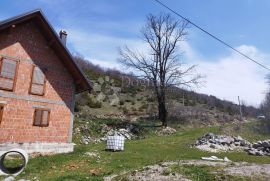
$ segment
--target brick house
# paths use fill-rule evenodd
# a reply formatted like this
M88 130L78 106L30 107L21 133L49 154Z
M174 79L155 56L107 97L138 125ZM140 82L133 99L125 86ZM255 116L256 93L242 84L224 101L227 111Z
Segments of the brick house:
M67 34L62 30L58 36L43 14L41 10L35 10L0 22L0 152L11 148L18 147L25 149L29 152L68 152L73 151L72 136L74 106L75 94L85 91L91 91L91 86L74 61L71 55L65 46Z

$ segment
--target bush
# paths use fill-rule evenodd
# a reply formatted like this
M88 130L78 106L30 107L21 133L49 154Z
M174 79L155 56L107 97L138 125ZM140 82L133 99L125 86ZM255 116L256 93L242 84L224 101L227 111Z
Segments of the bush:
M125 107L123 107L123 113L126 114L128 113L128 109Z
M138 110L134 107L132 107L131 109L132 111L136 111Z
M139 107L139 111L142 112L147 109L148 105L147 104L143 104L143 105Z
M119 104L122 105L124 105L124 101L122 100L120 100Z
M102 103L98 101L94 101L90 96L89 98L88 96L86 105L91 108L101 108L102 107Z

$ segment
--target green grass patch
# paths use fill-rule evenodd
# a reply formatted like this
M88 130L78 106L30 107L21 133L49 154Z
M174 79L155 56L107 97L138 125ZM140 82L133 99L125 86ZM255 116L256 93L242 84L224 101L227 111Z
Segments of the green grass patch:
M218 127L211 127L207 128L199 128L182 131L180 131L173 135L169 136L159 136L153 135L141 140L126 141L125 146L125 151L121 152L109 152L105 151L105 143L85 145L77 145L73 153L48 156L41 156L30 160L25 172L19 177L23 178L32 179L36 177L41 181L52 180L50 181L58 180L103 180L103 177L109 175L137 169L137 170L147 165L155 164L166 161L194 159L199 159L203 156L210 156L215 155L219 157L223 157L226 156L233 161L244 161L258 163L270 163L270 157L264 157L250 156L244 152L235 152L214 154L201 151L190 146L197 138L208 132L218 133L219 129ZM96 152L100 154L100 159L90 157L84 154L86 152Z

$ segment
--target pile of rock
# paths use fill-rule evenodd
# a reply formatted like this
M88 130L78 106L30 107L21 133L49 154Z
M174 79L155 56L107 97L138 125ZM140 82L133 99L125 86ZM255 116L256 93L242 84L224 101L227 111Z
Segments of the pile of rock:
M102 141L98 138L94 138L90 136L85 135L84 134L81 138L80 142L83 144L88 145L90 143L98 143Z
M247 152L251 155L264 156L270 156L270 140L266 140L264 141L259 141L255 143L254 143L244 150Z
M216 135L212 133L208 133L198 139L194 145L196 147L199 149L206 151L213 152L225 151L234 150L244 149L250 146L250 143L246 140L239 136L235 137L224 135Z
M104 135L103 137L99 138L95 138L87 135L83 135L81 138L81 143L86 145L90 143L99 143L107 140L107 136L123 136L124 138L129 140L136 139L137 137L136 135L132 133L131 129L127 128L127 129L122 128L118 129L114 129L107 126L104 126L101 131L102 135Z
M161 130L156 132L158 135L163 136L174 134L176 131L174 128L168 127L166 127Z
M107 136L122 136L126 139L131 140L131 139L135 139L137 136L132 133L130 129L126 129L123 128L119 129L112 129L107 132L104 137L101 138L102 141L106 141L107 140Z

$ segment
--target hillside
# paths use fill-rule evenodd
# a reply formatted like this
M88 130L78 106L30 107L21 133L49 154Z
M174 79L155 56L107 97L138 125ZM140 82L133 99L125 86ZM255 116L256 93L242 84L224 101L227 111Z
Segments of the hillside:
M147 117L156 118L157 110L157 106L154 94L150 86L133 76L122 73L116 70L108 69L107 70L80 57L74 57L78 64L92 83L94 88L91 94L87 93L82 93L76 97L76 111L78 117L88 118L120 118L132 120L142 117ZM239 106L229 101L219 99L215 96L196 93L197 92L176 88L169 90L167 95L169 115L169 121L181 123L196 121L195 122L199 121L205 124L223 123L229 121L240 120L239 115ZM247 106L243 105L242 108L244 117L255 117L259 114L259 110L251 106Z

